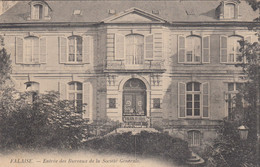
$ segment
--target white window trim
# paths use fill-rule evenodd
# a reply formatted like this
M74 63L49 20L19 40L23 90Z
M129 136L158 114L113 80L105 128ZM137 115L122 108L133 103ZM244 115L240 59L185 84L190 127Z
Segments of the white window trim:
M84 56L83 49L84 45L83 47L83 37L79 36L70 36L68 37L67 38L67 63L70 64L70 63L73 64L79 64L83 63L82 64L84 63L83 56ZM81 51L81 55L82 61L77 61L77 40L74 41L74 57L75 55L74 59L75 57L74 61L69 61L69 55L70 57L69 48L70 45L69 44L70 39L68 38L72 37L81 38L81 46L82 50Z
M186 97L185 104L186 105L185 112L185 117L188 118L201 118L203 116L202 111L203 113L202 99L203 101L202 94L202 83L196 82L200 84L200 91L189 91L185 90L185 99ZM194 96L195 94L199 94L200 96L200 114L197 116L194 115L194 103L195 105ZM187 94L192 94L192 113L191 117L190 115L187 115ZM194 89L194 84L192 84L192 89ZM187 86L187 83L184 85ZM195 82L190 82L193 83ZM186 90L186 87L185 88Z
M83 89L83 84L82 82L74 81L73 81L66 84L66 90L67 88L66 93L67 91L66 96L67 96L66 99L70 100L69 98L69 94L73 94L72 93L74 94L74 99L71 101L74 101L74 107L77 107L77 95L78 93L82 95L82 100L81 98L82 104L82 113L84 109L83 104L83 98L84 98L83 94L84 90L83 91L84 87ZM81 90L77 90L76 88L76 84L79 83L82 85L82 89ZM69 85L71 83L73 83L75 86L75 90L70 90Z
M143 66L145 63L146 58L145 60L145 52L146 52L145 48L146 50L145 46L146 42L145 44L145 36L142 34L127 34L130 35L138 35L143 37L143 42L144 40L143 45L143 63L139 64L134 64L136 63L132 64L126 64L126 60L127 56L126 49L127 45L126 47L126 37L127 35L124 36L124 57L125 65L128 67L135 66L133 67L139 66ZM136 47L135 39L134 41L134 51L135 49L135 45ZM135 61L136 55L134 55L134 63ZM136 52L133 53L136 54Z
M202 62L202 48L203 50L202 45L202 38L200 36L194 35L189 35L191 36L186 36L185 39L185 60L184 58L185 62L185 63L190 64L201 64ZM190 62L187 61L187 40L189 37L193 37L200 38L200 61L196 62L195 59L195 55L193 51L192 54L193 52L192 57L192 61ZM193 40L192 47L194 50L194 42Z

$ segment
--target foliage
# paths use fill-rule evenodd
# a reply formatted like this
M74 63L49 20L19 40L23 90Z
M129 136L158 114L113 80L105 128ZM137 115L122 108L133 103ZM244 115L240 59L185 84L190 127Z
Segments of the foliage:
M16 97L8 95L10 97L1 99L0 110L0 145L2 149L15 149L19 148L34 149L47 148L70 149L76 149L80 147L82 139L86 137L85 126L84 121L79 113L75 113L73 103L69 101L59 100L59 95L55 92L49 92L45 94L37 94L33 102L30 100L32 92L27 92Z
M0 51L0 61L1 59L0 64L0 88L4 86L4 85L10 78L11 68L11 64L10 55L8 54L7 53L5 48L2 48Z
M85 148L97 150L103 152L125 153L142 155L147 156L159 156L177 161L178 162L185 162L187 158L188 158L190 154L187 142L177 138L174 138L169 135L161 133L151 133L144 131L140 132L142 133L136 135L132 135L131 132L126 133L109 135L102 138L90 140L85 142Z
M257 166L259 159L259 139L257 135L259 132L259 112L260 104L259 106L260 88L260 45L258 42L250 43L243 40L239 41L241 46L240 50L243 55L238 59L244 63L235 65L239 68L242 68L244 74L242 78L244 79L246 83L240 89L234 100L236 105L229 119L225 120L223 126L219 132L219 136L217 139L208 151L208 158L213 166L245 166L245 164L253 166ZM249 128L248 139L244 141L240 139L237 128L243 124Z

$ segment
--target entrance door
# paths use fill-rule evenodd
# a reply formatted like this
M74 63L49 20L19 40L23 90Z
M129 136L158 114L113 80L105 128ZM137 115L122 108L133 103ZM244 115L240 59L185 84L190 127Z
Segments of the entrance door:
M124 86L123 99L123 116L146 116L146 88L144 84L141 80L137 79L131 79L127 81Z

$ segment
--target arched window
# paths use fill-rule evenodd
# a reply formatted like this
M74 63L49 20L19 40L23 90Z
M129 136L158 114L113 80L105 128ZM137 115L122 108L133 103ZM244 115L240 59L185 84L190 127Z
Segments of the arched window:
M37 4L33 5L32 19L34 19L38 20L43 18L43 6L40 4Z
M69 40L69 54L68 61L71 62L82 62L82 37L76 36L72 36L68 38Z
M190 36L186 38L186 62L200 62L201 60L201 38L196 36Z
M201 135L200 131L194 130L190 130L192 131L188 131L188 142L189 146L192 146L190 147L195 146L200 146L201 140Z
M144 36L136 34L130 34L132 35L127 35L125 41L126 39L126 64L143 64L144 62Z
M227 4L225 4L224 9L224 18L229 19L234 19L235 17L235 4L229 3Z
M233 37L229 37L228 40L228 62L238 62L238 57L241 56L241 52L239 51L240 47L240 45L238 41L241 40L242 40L242 38L237 36L231 36Z
M24 59L24 63L30 63L39 62L39 38L37 37L30 36L32 37L28 37L24 39L25 44L24 49L25 49L24 54L25 52Z
M71 82L67 85L69 85L68 93L69 99L70 100L74 101L74 105L77 112L82 112L83 98L82 99L83 95L83 90L82 83L78 82Z
M200 86L201 84L197 82L190 82L186 84L186 116L200 116L201 100L201 91Z

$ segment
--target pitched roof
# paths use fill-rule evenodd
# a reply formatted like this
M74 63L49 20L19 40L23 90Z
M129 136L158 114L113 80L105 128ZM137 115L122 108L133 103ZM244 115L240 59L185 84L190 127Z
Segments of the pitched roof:
M78 1L72 0L72 1L66 0L68 1L47 1L47 2L52 10L51 13L51 20L44 20L41 22L84 22L97 23L108 18L112 16L107 10L115 10L117 14L123 12L132 8L137 8L147 13L152 13L152 11L159 11L158 17L163 19L169 22L215 22L219 21L216 15L216 9L219 5L221 1L217 0L186 0L182 1L170 0L156 0L158 1L150 0L92 0ZM30 13L30 8L29 1L20 1L6 12L0 16L0 23L21 23L36 22L27 20ZM258 11L253 11L249 5L245 1L241 1L239 8L241 14L241 18L236 21L252 21L259 16ZM73 10L81 10L82 15L73 15Z

